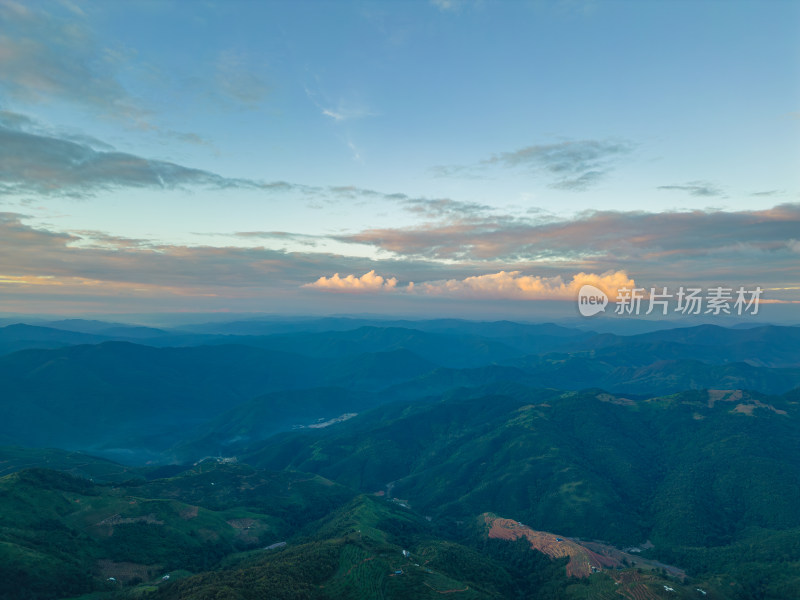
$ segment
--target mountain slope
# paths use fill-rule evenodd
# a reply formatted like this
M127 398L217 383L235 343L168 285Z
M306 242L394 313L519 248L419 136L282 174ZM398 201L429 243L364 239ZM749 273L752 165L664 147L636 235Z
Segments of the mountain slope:
M455 519L487 510L515 516L535 528L631 544L647 538L670 544L694 543L709 545L729 542L750 526L778 529L800 526L800 518L791 507L800 496L800 439L797 404L780 397L768 397L740 392L688 392L672 396L635 400L595 391L579 393L509 388L507 396L457 392L448 400L426 404L394 404L376 409L326 431L278 436L253 450L246 460L274 468L288 467L317 473L365 491L382 490L389 484L391 492L425 514Z
M264 546L293 535L297 528L340 508L352 498L354 494L320 478L303 474L269 473L232 465L218 465L211 463L172 479L105 486L46 469L30 469L0 479L0 554L3 558L0 596L10 598L54 599L97 590L113 591L138 580L158 579L176 569L198 571L213 568L222 558L236 552Z

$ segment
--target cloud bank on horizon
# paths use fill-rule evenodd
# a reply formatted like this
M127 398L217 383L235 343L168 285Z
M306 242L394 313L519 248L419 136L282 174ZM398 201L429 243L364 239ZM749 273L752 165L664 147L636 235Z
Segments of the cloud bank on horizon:
M328 291L350 293L363 293L385 291L394 291L411 294L416 293L437 296L448 296L474 298L540 300L575 300L582 285L592 285L616 297L618 289L635 287L635 283L624 271L608 272L599 275L592 273L578 273L566 282L561 276L547 277L523 275L520 271L503 271L457 279L423 282L420 286L411 281L403 286L398 286L396 278L385 278L377 274L373 270L359 277L352 274L342 277L337 273L330 277L321 277L316 281L304 286Z
M800 7L781 2L764 12L756 1L725 9L715 5L593 5L592 10L572 9L560 3L316 3L307 11L287 3L212 2L194 6L187 20L187 5L0 0L0 228L0 311L62 313L205 311L324 312L470 312L470 303L503 315L503 301L571 300L584 283L614 290L627 285L761 285L770 303L800 300L800 218L798 89L787 76L800 68L796 29ZM759 38L745 49L739 42L744 34Z

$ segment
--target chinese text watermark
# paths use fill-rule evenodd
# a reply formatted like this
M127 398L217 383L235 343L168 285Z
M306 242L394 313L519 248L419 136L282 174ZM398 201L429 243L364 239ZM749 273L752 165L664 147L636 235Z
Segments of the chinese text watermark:
M679 286L673 293L666 287L634 288L623 287L617 290L615 314L622 315L642 315L676 313L684 315L757 315L759 310L759 301L763 290L759 286L753 289L726 287L699 288ZM602 290L592 285L583 285L579 291L578 300L579 312L584 316L591 316L605 311L609 301L608 295Z

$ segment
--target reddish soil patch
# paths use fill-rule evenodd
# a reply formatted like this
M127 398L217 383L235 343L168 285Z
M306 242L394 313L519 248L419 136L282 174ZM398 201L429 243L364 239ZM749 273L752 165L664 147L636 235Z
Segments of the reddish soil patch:
M715 403L720 401L729 402L737 402L742 399L743 395L742 390L708 390L708 407L713 408Z
M525 537L530 543L532 548L554 558L570 557L566 567L567 575L577 577L588 577L591 573L607 568L613 568L622 564L610 556L603 556L570 539L560 538L550 533L533 530L510 519L494 518L487 515L485 519L490 528L488 534L490 538L513 540Z
M240 519L232 519L227 521L227 523L236 529L246 529L252 527L258 523L255 519L249 518L244 518Z
M613 395L605 393L601 393L596 396L597 399L604 402L620 405L630 406L636 404L633 400L626 398L613 396Z
M612 576L618 585L617 593L631 600L658 600L658 596L654 592L644 584L642 575L635 571L626 571Z
M189 520L198 517L199 508L196 506L188 506L181 510L179 514L180 517L185 520Z

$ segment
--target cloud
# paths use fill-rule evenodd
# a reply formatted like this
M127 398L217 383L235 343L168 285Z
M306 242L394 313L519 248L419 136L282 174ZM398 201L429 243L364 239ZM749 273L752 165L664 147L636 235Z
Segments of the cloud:
M301 285L316 278L320 272L368 272L375 261L357 257L347 257L330 253L290 252L260 248L163 245L141 240L128 240L95 232L60 233L26 225L24 215L0 212L0 310L16 312L147 312L235 309L247 311L321 311L318 295L311 290L301 290ZM408 262L403 268L425 272L426 266ZM332 299L323 306L330 311L334 305L345 311L347 307Z
M102 45L91 26L91 21L79 6L65 0L34 2L0 0L0 96L23 104L67 102L90 110L92 115L116 119L131 127L188 143L210 145L208 141L193 133L174 131L160 123L151 106L130 91L136 87L129 80L137 79L149 86L167 88L171 94L184 95L183 101L196 105L202 100L209 100L219 107L255 108L261 105L270 92L264 73L267 65L243 52L232 49L222 50L213 61L196 74L162 72L159 66L143 62L141 53L117 43L110 47Z
M353 160L359 163L363 164L363 159L361 151L355 144L353 141L348 139L347 145L350 150L352 154Z
M330 277L321 277L312 283L306 284L302 287L322 289L328 291L357 293L364 292L371 292L391 290L395 288L397 283L397 279L393 277L387 279L375 273L374 269L359 277L351 274L344 277L340 277L339 272Z
M625 142L596 140L581 140L579 141L567 141L556 144L542 145L533 145L511 152L500 153L481 162L485 164L500 164L507 167L520 167L542 168L553 173L565 173L575 175L589 171L601 164L605 160L611 157L629 153L631 149L630 144Z
M574 178L564 178L550 185L552 188L570 191L584 191L597 184L606 174L602 171L593 170L587 171Z
M5 184L7 192L87 196L101 190L116 188L174 188L187 186L259 188L260 184L247 180L226 178L207 171L185 167L171 162L149 159L109 149L107 145L100 151L91 140L79 140L53 136L26 130L20 125L26 125L22 120L15 124L8 120L0 123L0 184Z
M213 65L214 75L214 91L219 94L249 108L257 108L264 100L271 89L259 72L263 66L258 64L247 54L229 49L220 53Z
M491 206L472 202L457 201L447 198L427 199L429 198L402 198L403 202L407 210L413 213L427 217L434 218L439 218L457 215L478 215L492 210Z
M397 278L385 279L373 270L360 277L353 275L342 277L337 273L331 277L321 277L316 281L302 286L335 292L354 292L359 293L392 291L398 293L455 298L527 300L575 300L582 285L589 284L596 286L615 299L620 288L635 288L635 281L623 271L609 271L602 274L580 272L567 279L560 276L545 277L524 275L519 271L501 271L496 273L475 275L460 279L435 280L415 283L411 281L404 287L397 286Z
M458 11L461 7L461 2L458 0L430 0L430 3L438 9L443 12L449 12Z
M314 83L304 87L307 98L313 103L323 116L330 118L335 122L342 122L356 120L379 115L374 111L361 98L359 94L352 90L337 96L330 94L324 90L319 76L313 75Z
M325 252L294 252L258 247L168 245L88 231L59 232L28 225L24 215L0 212L0 309L19 312L160 311L211 309L322 311L397 311L434 310L434 304L420 304L423 298L442 299L435 304L441 310L483 302L490 307L492 300L570 299L583 282L605 288L609 292L634 282L640 287L690 285L741 285L791 289L770 293L769 297L787 301L798 298L792 290L800 285L797 258L798 207L782 206L752 215L714 215L699 227L711 235L729 227L731 237L759 222L762 229L740 245L713 245L706 249L688 246L697 237L696 229L674 230L676 250L651 250L657 239L647 240L646 227L659 231L670 223L649 223L643 214L644 224L621 245L614 221L631 215L595 217L572 223L560 222L561 230L548 233L554 247L553 253L533 260L483 260L443 261L389 258L380 260ZM244 238L296 239L296 234L286 232L242 232ZM597 252L591 248L614 244L605 228L613 229L618 251ZM568 243L575 243L575 254L571 259L556 256ZM331 295L322 305L319 299L319 291L364 293ZM786 232L776 231L773 221L786 221ZM320 273L336 273L322 278Z
M782 204L766 210L732 212L722 211L702 211L647 213L642 211L593 211L580 214L573 218L560 220L486 215L468 215L464 218L448 217L437 222L402 228L373 229L336 237L339 241L360 243L388 252L395 261L418 259L437 262L445 269L456 265L475 269L491 265L498 269L534 270L540 274L561 274L571 271L598 272L624 270L647 285L683 284L713 281L739 285L800 282L795 240L800 229L800 204Z
M734 212L718 211L700 211L649 213L638 211L594 211L583 213L572 219L540 221L536 219L479 215L446 219L436 223L400 229L370 229L352 235L338 236L339 240L372 245L402 256L416 256L439 260L529 260L564 257L580 258L616 256L622 259L661 255L702 255L727 249L757 248L763 250L779 249L800 230L800 204L783 204L767 210Z
M510 152L495 154L472 165L440 165L433 168L435 176L454 177L470 177L483 172L488 168L497 166L510 169L523 169L535 175L543 175L551 180L550 187L574 191L583 191L595 185L612 170L617 160L633 151L633 146L630 142L610 140L573 140L554 144L532 145Z
M355 186L316 186L284 181L265 182L241 178L231 178L212 172L158 159L153 159L119 151L102 140L81 134L47 126L23 114L0 110L0 195L29 193L78 197L89 197L100 191L124 188L171 189L197 187L220 189L243 189L278 194L293 194L330 202L349 200L372 200L392 203L414 213L434 217L450 214L476 214L489 208L483 205L461 202L445 198L412 197L401 193L387 193ZM187 142L200 143L204 141L188 134Z
M461 280L454 279L416 284L414 290L431 295L479 298L539 300L575 300L582 285L590 284L603 290L612 298L616 298L618 289L635 287L635 282L624 271L608 272L599 274L580 272L567 281L560 276L548 277L522 275L520 271L501 271L496 273L469 277Z
M338 122L363 118L376 115L368 109L363 107L349 106L341 102L339 102L336 107L321 108L322 114Z
M101 114L139 120L144 120L147 114L114 76L120 55L99 46L79 11L69 10L58 12L55 4L52 14L38 9L43 5L34 3L20 3L13 0L0 0L0 22L4 23L0 36L0 90L12 98L24 102L42 102L57 98L90 107Z
M273 240L285 242L294 242L303 245L313 247L318 245L320 241L328 239L326 236L279 231L251 231L247 232L236 232L234 236L247 239L256 239Z
M672 190L688 192L691 196L706 197L714 197L723 195L723 191L712 183L705 181L692 181L682 185L668 185L658 186L657 189L662 190Z
M110 286L121 284L144 284L167 287L185 287L222 296L250 295L262 297L267 290L295 290L303 284L317 279L320 273L348 272L367 273L373 269L375 261L364 257L344 256L328 252L291 252L260 247L170 245L109 235L95 231L57 232L27 224L28 217L18 213L0 212L0 275L8 277L27 277L46 278L52 281L64 281L74 278L105 282ZM420 262L408 261L393 267L402 268L405 273L432 279L431 272L440 273L437 266ZM364 285L377 280L366 275L360 278ZM245 236L262 236L262 232L243 232ZM384 287L392 286L391 279L384 279Z

